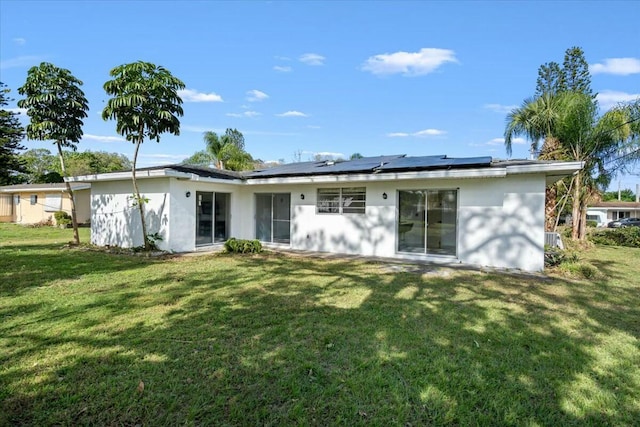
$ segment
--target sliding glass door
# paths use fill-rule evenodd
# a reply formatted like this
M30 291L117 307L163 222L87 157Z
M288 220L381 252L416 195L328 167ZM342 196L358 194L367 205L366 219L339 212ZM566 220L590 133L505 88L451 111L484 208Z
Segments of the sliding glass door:
M398 237L398 252L420 253L455 256L457 252L457 190L411 190L409 191L399 191L399 211L397 227Z
M266 194L256 194L256 214L255 218L256 224L256 239L266 242L285 243L290 243L290 214L291 210L290 203L290 193L268 193Z
M230 194L226 193L200 192L196 192L196 246L212 244L214 242L225 242L229 237L230 215Z

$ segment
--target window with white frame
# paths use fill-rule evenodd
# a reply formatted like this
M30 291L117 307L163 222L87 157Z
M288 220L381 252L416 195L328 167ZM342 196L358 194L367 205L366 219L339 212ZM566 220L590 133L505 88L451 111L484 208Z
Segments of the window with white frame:
M317 213L338 214L364 214L366 206L366 187L346 187L344 188L319 188L317 194Z
M30 205L36 205L38 201L38 196L36 195L30 195Z
M62 207L62 198L60 194L47 194L45 199L44 208L45 212L53 212L60 211Z

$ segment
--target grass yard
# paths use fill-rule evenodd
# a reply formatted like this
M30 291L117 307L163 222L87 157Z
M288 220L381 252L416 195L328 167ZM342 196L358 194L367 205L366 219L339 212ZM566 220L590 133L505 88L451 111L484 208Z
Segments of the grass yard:
M581 255L602 273L593 281L446 270L412 271L412 266L267 254L256 256L203 255L156 259L61 247L72 238L71 230L30 229L0 223L0 425L530 425L639 425L640 413L640 249L596 247Z

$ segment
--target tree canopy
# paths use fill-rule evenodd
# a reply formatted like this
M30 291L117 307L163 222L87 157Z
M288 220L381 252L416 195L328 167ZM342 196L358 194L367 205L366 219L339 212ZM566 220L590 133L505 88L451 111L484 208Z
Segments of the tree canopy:
M84 93L80 87L83 83L68 70L43 61L39 66L35 66L29 69L25 84L17 91L26 97L18 102L19 107L26 108L30 121L27 127L27 138L37 140L52 140L57 147L62 175L67 177L62 149L63 147L70 148L75 151L82 136L83 119L87 116L88 104ZM74 243L79 245L79 235L76 217L75 202L71 186L67 181L66 186L70 198L72 222L74 233Z
M185 88L185 84L179 79L175 77L165 68L148 62L139 61L134 63L124 64L113 68L110 72L111 79L104 84L104 89L108 95L112 95L102 113L103 120L116 120L116 131L129 141L135 144L134 156L132 166L132 181L134 189L134 203L139 208L145 250L150 250L152 246L147 231L144 210L146 199L141 196L136 179L136 170L139 148L145 139L160 141L161 134L168 133L179 135L180 131L180 122L178 118L183 115L182 100L177 92Z
M212 131L204 132L203 137L206 146L206 150L196 152L182 163L189 164L207 166L212 164L219 169L227 169L235 171L252 170L255 162L251 155L245 151L245 140L243 134L236 129L227 128L224 135L220 136Z
M20 143L24 137L24 129L20 123L17 113L5 109L11 99L7 96L10 91L4 84L0 82L0 185L5 185L17 183L19 179L19 175L25 171L24 164L20 157L18 152L25 149Z

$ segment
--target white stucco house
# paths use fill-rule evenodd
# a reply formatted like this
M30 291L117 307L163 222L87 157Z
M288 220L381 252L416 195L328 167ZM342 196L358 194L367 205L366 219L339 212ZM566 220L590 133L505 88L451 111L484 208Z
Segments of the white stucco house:
M161 249L178 252L204 250L215 247L231 237L260 240L267 245L290 249L476 265L539 271L544 268L544 202L546 185L579 170L582 163L521 160L495 161L490 157L450 158L443 156L408 157L403 155L367 157L349 161L319 161L287 164L263 170L242 173L183 165L172 165L139 169L137 173L140 190L149 200L146 209L148 232L162 234ZM129 247L142 245L142 237L138 210L129 202L132 192L131 171L69 178L74 182L91 183L91 239L93 244Z

